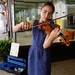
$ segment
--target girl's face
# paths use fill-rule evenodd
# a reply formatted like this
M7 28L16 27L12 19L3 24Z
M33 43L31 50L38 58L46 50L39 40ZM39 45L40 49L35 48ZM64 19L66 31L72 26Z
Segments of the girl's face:
M52 7L51 7L47 5L45 6L41 9L40 15L41 17L40 18L44 21L45 21L52 18L53 13L52 13L53 11Z

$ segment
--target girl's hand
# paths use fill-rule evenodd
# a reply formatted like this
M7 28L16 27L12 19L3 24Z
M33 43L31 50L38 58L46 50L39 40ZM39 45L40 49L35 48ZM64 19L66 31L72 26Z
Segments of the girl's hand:
M21 22L20 25L20 30L23 31L30 29L31 29L32 26L30 22L24 21L26 22Z
M55 28L55 29L51 31L52 32L47 34L44 42L43 47L46 48L50 47L55 39L58 37L61 32L62 31L58 28Z
M26 21L27 22L22 22L14 26L13 29L14 32L20 31L24 31L32 28L32 24L31 23Z

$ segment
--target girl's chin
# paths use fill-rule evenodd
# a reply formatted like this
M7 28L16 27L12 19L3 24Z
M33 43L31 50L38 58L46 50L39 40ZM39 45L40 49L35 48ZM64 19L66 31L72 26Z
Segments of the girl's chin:
M40 18L40 22L45 22L49 20L47 19L43 19L45 18L41 19Z

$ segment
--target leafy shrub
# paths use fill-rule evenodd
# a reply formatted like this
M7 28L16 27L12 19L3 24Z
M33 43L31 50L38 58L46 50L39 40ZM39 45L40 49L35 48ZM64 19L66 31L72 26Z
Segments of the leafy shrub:
M0 57L4 57L9 54L10 51L11 43L13 41L9 40L0 40Z

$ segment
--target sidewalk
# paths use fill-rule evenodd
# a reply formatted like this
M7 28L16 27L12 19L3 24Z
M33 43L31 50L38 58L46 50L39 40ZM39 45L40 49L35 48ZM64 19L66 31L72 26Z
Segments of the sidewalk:
M16 74L5 72L7 71L0 70L0 75L14 75Z

